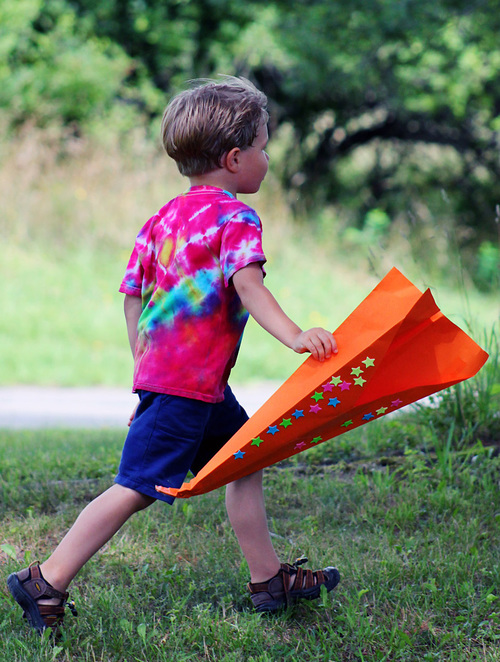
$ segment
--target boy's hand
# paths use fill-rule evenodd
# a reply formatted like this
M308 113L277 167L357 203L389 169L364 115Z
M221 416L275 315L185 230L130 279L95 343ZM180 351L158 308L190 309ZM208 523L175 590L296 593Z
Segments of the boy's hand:
M297 335L292 346L293 350L298 353L310 352L315 359L321 361L331 358L332 354L336 354L338 350L334 336L329 332L322 328L313 328L302 332Z

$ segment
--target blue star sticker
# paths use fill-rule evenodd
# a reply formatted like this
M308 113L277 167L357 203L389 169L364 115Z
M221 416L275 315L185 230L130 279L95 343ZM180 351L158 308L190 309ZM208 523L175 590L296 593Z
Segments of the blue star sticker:
M328 404L328 406L331 406L336 407L339 403L340 405L340 401L339 399L335 397L336 398L330 398Z
M271 434L274 436L279 430L277 426L269 426L267 433L267 434Z
M240 450L233 454L235 459L239 459L243 458L243 457L245 453Z
M291 415L293 416L297 419L300 417L304 417L304 412L305 411L296 409L294 413Z
M373 418L374 418L374 414L370 412L364 415L363 415L362 419L366 421L368 421Z

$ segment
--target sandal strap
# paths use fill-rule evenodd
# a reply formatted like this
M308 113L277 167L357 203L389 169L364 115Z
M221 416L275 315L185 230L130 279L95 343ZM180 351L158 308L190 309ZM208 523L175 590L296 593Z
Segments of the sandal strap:
M304 569L299 566L307 562L308 558L301 558L296 560L293 564L285 563L281 563L281 571L288 576L288 581L284 578L283 583L285 592L288 599L288 594L292 592L310 589L326 582L328 578L322 570L313 571L309 569ZM293 577L293 581L290 586L290 577Z
M35 562L25 569L19 572L17 576L22 585L24 590L36 601L45 598L51 598L60 599L62 607L67 600L69 595L68 592L63 593L57 590L48 583L43 577L38 562Z

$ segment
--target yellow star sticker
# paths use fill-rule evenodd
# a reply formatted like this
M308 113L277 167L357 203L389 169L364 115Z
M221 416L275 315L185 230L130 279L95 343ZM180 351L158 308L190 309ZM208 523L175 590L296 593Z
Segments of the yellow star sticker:
M369 357L366 358L366 359L362 361L366 368L375 366L374 365L375 359L373 359Z
M366 380L360 376L353 380L354 384L362 387Z
M263 444L263 440L259 437L252 439L251 445L255 445L255 446L259 447L262 442Z
M334 386L338 386L342 381L341 377L332 376L330 383L334 385Z
M356 375L354 376L359 377L362 372L363 374L363 370L359 367L354 367L356 368L352 368L350 375Z
M378 409L377 408L376 413L378 415L384 415L388 408L386 407L382 407Z
M292 423L291 419L283 419L283 421L279 424L282 426L286 429L287 427L292 425Z

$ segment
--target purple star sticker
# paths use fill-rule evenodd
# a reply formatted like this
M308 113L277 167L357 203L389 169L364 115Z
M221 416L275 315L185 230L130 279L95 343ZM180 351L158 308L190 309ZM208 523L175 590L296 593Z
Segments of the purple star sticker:
M322 385L322 387L325 392L328 391L332 391L333 389L333 384L329 383L325 383L327 384Z
M350 388L351 383L344 381L340 384L340 390L342 391L349 390Z
M310 406L310 410L308 410L312 413L316 413L315 414L321 411L321 407L317 404Z
M294 448L299 450L304 448L306 447L306 443L303 441L298 443L297 443Z
M403 402L400 398L396 399L391 402L391 406L394 407L399 407L402 403Z

